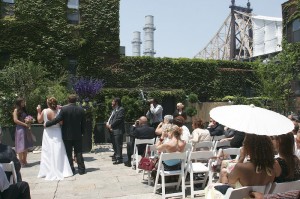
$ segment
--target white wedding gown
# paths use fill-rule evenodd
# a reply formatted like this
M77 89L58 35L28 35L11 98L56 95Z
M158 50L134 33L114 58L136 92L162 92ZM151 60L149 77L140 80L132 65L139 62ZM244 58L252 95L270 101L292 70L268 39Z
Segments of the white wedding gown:
M41 178L45 177L45 180L62 180L66 177L72 176L73 175L66 153L65 147L62 138L62 134L60 124L57 124L50 127L44 128L43 134L42 147L40 169L38 174L38 178ZM47 116L47 111L50 109L45 109L43 117L44 123L48 121Z

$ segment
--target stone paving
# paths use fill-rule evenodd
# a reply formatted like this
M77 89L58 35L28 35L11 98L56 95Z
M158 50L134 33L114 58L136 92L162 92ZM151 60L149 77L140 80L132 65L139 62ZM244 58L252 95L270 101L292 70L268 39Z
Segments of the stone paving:
M112 164L111 157L109 157L112 153L109 145L97 145L94 153L84 153L87 174L81 175L77 174L61 181L47 181L43 179L37 178L39 167L40 156L39 147L32 152L28 154L28 158L29 166L21 169L23 180L28 182L30 186L32 199L79 199L114 198L137 199L139 198L148 199L157 199L162 198L160 192L155 194L153 192L153 183L150 187L147 183L147 176L145 176L145 180L143 180L142 172L138 173L134 170L123 165L124 164L114 165ZM126 158L126 148L123 148L123 154ZM189 192L189 188L187 188L187 198L190 198ZM195 198L204 198L202 195Z

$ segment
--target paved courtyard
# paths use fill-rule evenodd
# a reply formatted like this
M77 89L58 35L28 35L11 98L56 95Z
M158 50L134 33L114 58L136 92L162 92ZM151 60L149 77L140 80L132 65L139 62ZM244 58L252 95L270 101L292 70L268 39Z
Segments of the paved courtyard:
M113 165L110 156L112 153L109 145L98 145L95 150L95 153L85 153L84 156L87 174L83 175L79 175L77 174L62 181L45 181L47 180L37 178L39 167L40 156L39 147L38 147L32 152L28 154L28 160L29 166L21 169L23 180L28 182L30 186L32 199L78 199L111 198L121 198L136 199L140 198L147 199L157 199L161 198L160 189L158 194L153 194L153 185L149 186L146 179L147 175L143 181L142 172L138 173L130 168L126 167L122 164L117 165ZM190 198L189 189L187 187L187 198ZM126 147L123 150L124 159L126 156ZM205 198L202 196L198 196L198 198Z

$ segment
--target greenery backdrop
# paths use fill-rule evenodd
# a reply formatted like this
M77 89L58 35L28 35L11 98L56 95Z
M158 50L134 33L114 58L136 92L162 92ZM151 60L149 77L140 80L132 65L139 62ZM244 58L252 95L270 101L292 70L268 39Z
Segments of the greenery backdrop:
M11 117L14 99L18 96L26 96L29 114L35 115L35 106L39 103L45 103L46 96L55 95L63 105L66 94L73 92L70 85L70 80L73 75L103 79L105 83L104 89L95 98L99 107L97 114L99 121L108 117L110 110L110 102L113 97L118 96L122 98L124 105L128 107L126 121L134 121L144 110L144 103L140 96L140 89L148 92L149 97L155 97L161 100L171 96L177 101L184 101L192 93L198 96L199 101L222 100L233 99L237 102L246 103L245 97L261 96L264 101L274 101L283 109L288 110L288 102L293 96L290 85L292 80L299 79L300 58L299 44L291 44L283 43L283 51L264 65L259 61L251 63L232 61L223 61L179 58L119 57L119 0L96 0L80 1L79 11L81 16L79 24L69 24L67 18L67 0L54 0L50 1L38 0L15 0L15 14L0 19L0 95L0 121L2 126L12 124ZM285 19L285 24L291 23L294 19L299 18L299 11ZM75 65L70 65L69 60L75 60ZM6 3L0 3L0 10L4 7Z

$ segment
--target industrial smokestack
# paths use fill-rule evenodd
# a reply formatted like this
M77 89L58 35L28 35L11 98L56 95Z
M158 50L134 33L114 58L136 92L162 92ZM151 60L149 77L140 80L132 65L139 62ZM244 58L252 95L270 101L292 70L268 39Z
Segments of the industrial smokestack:
M144 32L144 53L142 53L146 56L149 56L154 57L154 53L155 55L156 53L154 50L154 30L157 30L155 29L153 21L154 21L154 17L150 15L147 15L145 18L145 27L143 28Z
M133 32L133 39L131 43L132 43L132 56L140 56L141 54L141 47L142 41L141 43L141 38L140 34L142 34L138 31L134 31L136 32Z

